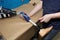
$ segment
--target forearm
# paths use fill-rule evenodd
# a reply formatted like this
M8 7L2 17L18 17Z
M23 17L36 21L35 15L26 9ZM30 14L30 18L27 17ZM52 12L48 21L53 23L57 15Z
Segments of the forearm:
M60 18L60 12L56 13L51 14L51 17L54 18Z
M42 0L40 3L35 6L35 8L29 13L32 14L30 13L34 14L42 8Z

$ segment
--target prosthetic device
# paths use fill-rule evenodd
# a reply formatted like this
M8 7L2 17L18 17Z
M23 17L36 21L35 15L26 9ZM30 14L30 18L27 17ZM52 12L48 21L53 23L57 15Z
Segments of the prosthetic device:
M36 33L35 34L31 39L32 40L38 40L38 36L40 29L40 28L37 24L33 22L27 14L23 12L20 12L20 14L25 20L25 21L29 22L34 25L36 29Z

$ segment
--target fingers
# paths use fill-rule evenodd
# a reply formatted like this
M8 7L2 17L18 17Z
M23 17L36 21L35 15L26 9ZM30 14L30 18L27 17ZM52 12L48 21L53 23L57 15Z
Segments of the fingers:
M35 13L29 13L28 16L31 17L35 15Z
M41 20L44 18L42 17L40 18L38 19Z
M40 22L44 22L44 19L40 21Z
M31 17L33 15L29 13L28 16Z
M43 19L45 18L42 17L38 19L41 21L39 22L43 22L44 20Z
M41 22L47 23L48 21L46 18L42 17L43 18L39 18L40 22L43 23Z

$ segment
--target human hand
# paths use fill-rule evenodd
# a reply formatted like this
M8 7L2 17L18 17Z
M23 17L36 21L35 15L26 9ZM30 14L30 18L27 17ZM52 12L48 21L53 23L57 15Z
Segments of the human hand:
M28 16L31 17L35 14L32 13L29 13Z
M53 15L51 14L47 14L43 16L44 17L39 18L40 22L45 22L46 23L50 21L52 19Z

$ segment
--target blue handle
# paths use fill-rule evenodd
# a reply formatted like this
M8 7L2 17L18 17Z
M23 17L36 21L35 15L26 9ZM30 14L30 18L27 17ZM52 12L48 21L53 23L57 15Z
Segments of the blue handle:
M22 12L19 13L24 17L24 18L28 23L30 19L30 18L26 13Z

